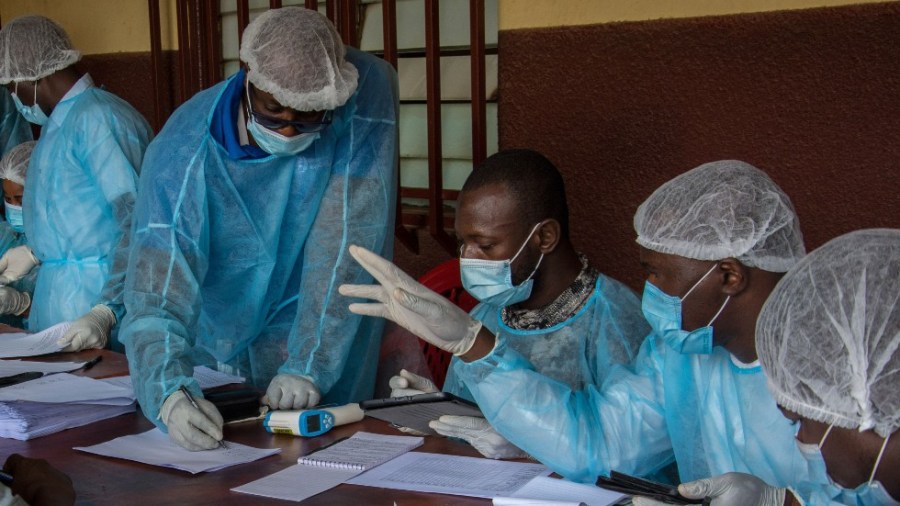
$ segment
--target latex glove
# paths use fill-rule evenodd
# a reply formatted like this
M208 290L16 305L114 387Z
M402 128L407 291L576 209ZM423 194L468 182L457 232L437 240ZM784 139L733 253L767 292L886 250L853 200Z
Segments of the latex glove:
M5 315L20 315L30 307L31 301L30 295L25 292L21 292L13 288L5 286L0 286L0 314Z
M308 377L286 374L278 374L271 381L262 402L272 409L289 410L295 410L318 405L321 397L319 390L315 384Z
M168 396L162 406L160 412L160 416L163 422L167 426L170 439L179 445L191 451L208 450L218 448L223 437L222 427L224 423L223 418L213 403L198 397L194 399L200 409L194 407L184 393L179 390Z
M19 280L26 275L36 266L41 263L34 255L31 249L26 244L7 250L0 259L0 285L7 285Z
M494 459L517 458L528 458L527 454L507 440L492 428L485 418L469 416L443 415L437 420L429 422L429 426L441 435L463 439L469 443L485 457Z
M102 348L106 346L111 329L116 323L116 316L109 307L102 304L97 304L90 311L72 323L68 330L56 343L64 349L60 351L69 352L93 348Z
M390 262L362 247L351 245L349 251L359 264L369 272L380 285L341 285L339 292L346 296L374 299L377 303L354 303L349 306L350 311L357 314L387 318L408 330L420 338L440 348L457 355L465 354L471 348L482 325L447 299L423 286Z
M426 378L402 369L399 374L391 377L388 385L392 388L390 397L400 397L416 395L427 393L434 393L439 391L433 382Z
M780 506L784 503L785 489L770 486L760 479L752 475L733 472L714 477L684 483L678 486L678 490L681 495L690 499L702 499L710 497L712 506ZM667 504L647 498L636 496L633 500L634 506L653 506Z
M17 454L13 454L8 457L3 469L14 477L11 487L13 493L32 506L45 505L71 505L75 503L76 495L72 481L67 475L50 465L46 460L27 458Z

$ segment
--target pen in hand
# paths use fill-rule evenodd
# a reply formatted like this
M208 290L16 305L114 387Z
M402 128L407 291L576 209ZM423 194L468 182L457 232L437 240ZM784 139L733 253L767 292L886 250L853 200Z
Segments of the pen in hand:
M193 397L189 391L186 387L182 385L179 390L182 392L194 408L203 413L199 406L196 402ZM218 441L220 448L226 449L228 448L223 440Z

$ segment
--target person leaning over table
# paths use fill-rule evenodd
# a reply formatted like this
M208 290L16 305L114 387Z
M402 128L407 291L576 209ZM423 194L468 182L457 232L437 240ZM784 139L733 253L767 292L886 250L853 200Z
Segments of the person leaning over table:
M756 347L776 402L796 427L796 443L805 460L809 473L808 479L787 489L770 486L749 474L732 473L681 486L712 497L714 506L779 506L788 502L820 506L890 506L900 503L900 436L900 365L900 229L871 229L852 232L831 240L804 258L779 282L760 313L756 331ZM654 500L635 500L635 504L655 505Z
M135 214L134 241L128 267L125 295L127 314L121 331L137 396L144 414L181 446L193 450L215 448L222 437L222 417L213 404L205 400L191 373L200 364L242 376L266 393L262 401L274 409L300 409L321 402L342 404L372 397L382 322L352 315L337 292L338 284L371 279L345 252L348 244L360 242L384 254L391 254L397 153L397 82L392 66L375 56L344 46L332 23L317 12L293 6L262 12L244 31L240 49L241 69L226 81L201 92L176 110L147 152ZM201 409L196 409L180 388L187 387Z
M675 461L682 481L690 481L734 471L755 474L773 485L784 486L807 480L806 465L794 442L794 426L781 413L767 388L753 342L757 313L781 276L805 254L796 213L788 197L765 173L744 162L729 160L704 164L663 184L639 208L634 218L641 263L648 272L641 307L654 332L643 343L633 367L617 366L602 385L590 385L578 390L540 374L502 336L498 339L479 322L409 277L394 265L361 247L350 247L350 252L381 284L372 286L343 286L340 293L374 300L349 305L352 312L391 319L432 344L456 354L464 363L458 372L489 422L505 438L567 479L588 482L613 470L635 475L650 475Z
M43 16L23 16L7 22L0 31L0 81L11 92L21 115L41 128L41 136L32 154L23 202L23 215L28 244L10 249L0 259L0 283L8 284L20 279L40 264L28 319L28 329L38 331L66 321L74 321L58 343L66 351L105 347L115 324L123 316L122 294L138 174L144 152L153 134L148 123L133 107L115 95L95 86L89 74L83 74L74 65L81 57L60 25Z
M0 161L0 180L2 180L3 194L6 220L0 223L0 255L12 248L26 244L27 240L25 235L22 208L22 199L28 166L36 141L27 141L11 149ZM21 328L25 326L22 318L30 308L36 275L39 268L35 268L26 276L8 286L0 286L0 322Z
M510 346L529 360L539 372L576 389L602 382L612 365L631 362L649 328L641 313L639 300L630 288L602 274L588 262L588 258L575 250L569 238L568 207L562 175L548 159L533 150L515 149L498 152L475 168L464 184L458 200L456 232L462 243L460 250L460 268L463 287L481 303L469 313L472 317L483 322L486 328L508 340ZM464 439L489 458L512 458L527 456L496 432L483 417L444 415L430 425L439 434ZM392 397L438 391L431 381L404 370L391 379ZM453 357L443 390L470 400L475 400L455 371L462 363Z

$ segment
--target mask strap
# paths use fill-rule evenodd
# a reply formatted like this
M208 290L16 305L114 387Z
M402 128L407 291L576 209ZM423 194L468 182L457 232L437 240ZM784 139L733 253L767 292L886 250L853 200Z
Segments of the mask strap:
M711 273L718 267L718 262L710 268L688 291L684 296L682 296L680 300L683 301L701 282Z
M544 224L543 220L533 227L531 231L528 235L526 239L522 244L519 249L513 257L509 260L510 264L515 260L524 249L531 237L537 229Z
M707 325L707 327L711 326L712 324L718 317L724 309L729 301L731 296L727 296L726 299L715 315L712 318Z
M822 437L818 445L818 447L820 451L823 446L826 439L830 433L833 428L834 424L830 424L826 431Z
M872 485L871 484L874 479L877 470L891 436L891 434L887 434L889 435L885 438L880 450L877 458L868 481L868 484Z

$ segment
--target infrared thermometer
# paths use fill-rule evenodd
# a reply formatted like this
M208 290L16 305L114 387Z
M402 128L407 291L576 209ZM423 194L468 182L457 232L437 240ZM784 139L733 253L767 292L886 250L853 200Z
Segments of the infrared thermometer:
M263 424L267 431L276 434L288 434L306 437L313 437L326 433L334 427L362 420L364 413L357 403L353 403L342 406L320 407L302 410L281 410L269 412L264 419Z

